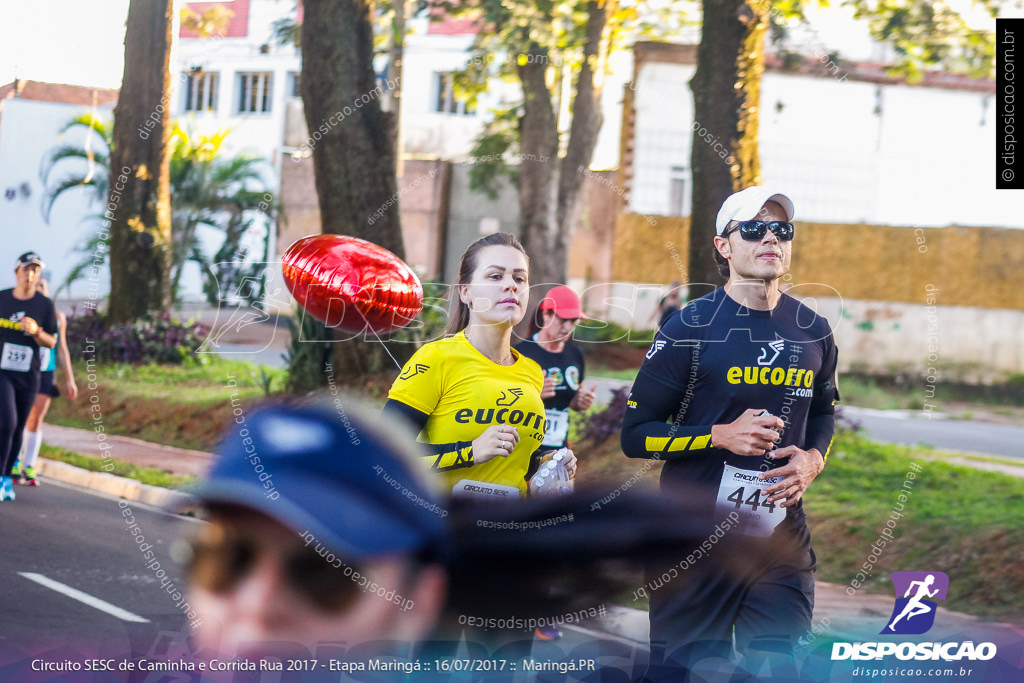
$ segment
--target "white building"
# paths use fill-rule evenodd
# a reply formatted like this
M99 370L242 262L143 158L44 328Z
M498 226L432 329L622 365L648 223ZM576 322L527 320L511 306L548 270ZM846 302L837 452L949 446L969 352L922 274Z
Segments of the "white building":
M46 186L43 176L45 161L56 147L66 145L99 150L105 147L97 135L83 130L59 132L72 118L88 112L101 119L109 119L118 91L77 86L19 80L0 88L0 252L0 290L14 285L13 264L18 255L30 250L37 251L47 264L45 275L50 278L52 292L62 284L74 265L88 257L78 249L99 229L102 202L96 200L93 188L72 189L63 193L54 204L48 222L44 217L43 206ZM91 171L87 162L64 161L49 174L50 184L75 173L85 176ZM84 298L92 283L84 278L61 297ZM109 275L105 266L95 274L87 273L104 293L109 290Z
M300 51L290 45L280 45L274 36L274 22L292 15L291 6L274 0L236 0L224 3L184 3L204 10L219 4L233 13L222 36L200 38L183 27L172 58L175 90L171 105L174 115L196 130L209 131L229 127L233 131L226 142L228 149L258 154L279 169L283 155L294 151L294 146L284 146L286 124L301 126L301 121L288 122L289 112L301 112L288 102L299 102ZM495 79L473 107L454 94L451 73L465 68L477 26L469 20L431 21L426 11L408 20L402 76L402 149L405 156L462 160L470 156L473 143L493 109L506 107L520 98L518 85ZM630 78L631 61L627 52L614 62L619 74L609 77L604 96L605 124L595 157L595 167L606 168L617 165L622 85ZM382 57L376 65L382 81L387 65Z
M786 73L771 58L762 82L759 140L763 183L786 188L798 207L800 221L940 227L950 225L1024 227L1013 192L995 190L995 115L993 82L932 72L920 85L907 85L885 75L882 65L852 62L828 63L811 57L801 70ZM689 83L695 71L695 46L637 45L632 151L623 168L629 178L630 210L639 214L690 215L690 160L694 126L713 144L724 135L710 122L696 122Z

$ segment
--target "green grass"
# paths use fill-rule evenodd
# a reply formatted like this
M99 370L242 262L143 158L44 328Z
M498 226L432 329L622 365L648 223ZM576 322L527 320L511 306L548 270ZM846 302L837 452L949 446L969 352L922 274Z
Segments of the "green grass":
M952 416L956 419L973 419L973 414L962 404L966 404L1008 417L1016 417L1021 414L1015 409L1024 402L1024 393L1019 382L1011 381L1000 384L984 385L969 384L941 379L933 389L933 396L926 396L926 385L921 377L883 376L874 376L856 372L841 373L838 381L843 403L865 408L921 410L926 402L939 405L940 410L947 412L944 408L950 403L959 404L960 411Z
M144 484L173 489L182 490L195 483L195 477L174 475L166 471L153 468L137 466L124 461L92 457L43 444L40 455L48 459L60 461L71 465L92 471L100 471L136 480Z
M868 591L888 593L891 589L888 572L900 570L936 570L946 572L952 580L948 608L988 616L1024 616L1024 570L1019 561L1019 549L1024 542L1021 511L1024 500L1024 479L947 463L933 457L938 452L910 447L879 444L849 433L839 435L825 471L817 478L805 498L819 562L819 578L847 585L868 560L873 545L900 503L897 496L904 490L912 462L922 470L910 483L901 518L895 519L894 540L881 550L866 584Z
M612 370L604 366L597 365L587 367L587 378L608 378L622 380L635 381L639 368L626 369L620 370Z
M234 377L240 397L259 397L265 395L264 387L269 385L270 391L279 391L283 389L287 374L285 369L276 370L243 361L234 361L212 356L206 363L190 363L179 365L148 364L144 365L115 364L98 366L97 371L97 380L101 387L114 389L128 387L138 395L156 398L168 398L178 402L205 401L205 389L225 390L229 377ZM80 391L88 391L81 379L86 378L85 364L78 364L75 368L76 375L79 379Z
M52 403L47 422L69 427L91 428L93 415L90 409L100 410L107 432L187 449L208 450L214 445L230 419L233 399L244 408L267 397L267 389L273 392L283 390L286 374L285 370L272 370L246 362L226 360L214 357L207 362L178 365L138 365L116 364L93 366L90 373L84 362L74 366L80 395L74 403L63 398Z
M874 379L862 376L851 376L841 375L838 382L843 404L866 408L885 410L896 409L910 409L919 410L923 408L924 400L922 387L915 386L883 387Z
M1005 465L1020 468L1024 468L1024 460L995 456L991 456L934 449L929 449L926 454L930 458L949 459L953 458L978 462Z

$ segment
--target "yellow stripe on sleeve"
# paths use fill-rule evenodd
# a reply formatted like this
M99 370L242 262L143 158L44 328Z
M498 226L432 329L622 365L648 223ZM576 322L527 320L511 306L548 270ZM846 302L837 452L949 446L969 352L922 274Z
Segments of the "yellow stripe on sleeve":
M711 439L711 435L707 434L699 437L695 437L690 445L689 444L688 450L699 450L707 448Z
M652 437L648 436L645 440L645 447L648 452L659 452L663 451L670 441L670 437Z
M468 446L461 449L436 455L431 468L438 471L444 471L464 467L468 467L474 464L470 453L472 446Z
M692 437L679 437L673 439L669 447L668 451L671 452L686 450L687 445L691 441Z
M829 455L834 440L834 436L830 440L829 444L824 455L823 456L823 465L827 464L828 455Z

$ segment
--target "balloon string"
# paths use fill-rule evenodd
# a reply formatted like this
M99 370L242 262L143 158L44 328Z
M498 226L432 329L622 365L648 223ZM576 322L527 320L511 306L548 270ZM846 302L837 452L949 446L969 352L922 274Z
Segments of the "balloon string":
M385 351L395 364L398 369L401 370L402 366L390 352L386 345L373 328L369 321L360 309L358 305L354 307L366 324L368 329L372 332Z

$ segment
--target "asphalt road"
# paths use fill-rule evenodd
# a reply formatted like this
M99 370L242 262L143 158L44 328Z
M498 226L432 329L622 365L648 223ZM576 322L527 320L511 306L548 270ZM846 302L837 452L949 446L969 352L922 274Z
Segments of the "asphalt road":
M844 406L844 412L863 426L868 437L879 441L904 444L923 444L942 449L979 453L1024 459L1024 428L955 420L933 419L917 417L920 413L913 411L881 411Z
M0 681L72 680L93 681L122 680L117 674L79 672L68 677L50 678L48 674L32 673L32 661L58 662L68 660L83 662L89 658L174 660L190 651L186 643L190 630L182 606L164 587L173 584L172 591L184 588L180 569L169 556L171 543L198 522L174 516L141 504L119 500L48 480L37 488L18 487L17 501L0 505L0 573L3 589L0 593ZM590 660L627 671L639 671L646 664L646 646L577 626L566 626L563 639L549 643L533 639L532 633L510 634L513 644L485 654L478 646L472 652L477 656L504 656L521 664L524 658L541 664L574 660ZM144 557L131 532L133 522L152 549L158 567ZM520 670L518 680L526 680L526 673Z
M169 557L170 542L192 521L165 514L140 504L124 502L146 543L152 544L155 563L151 569L135 541L118 500L48 481L38 488L18 487L16 502L0 504L0 574L2 581L0 620L0 680L25 680L10 669L18 654L47 657L106 654L123 657L127 652L147 653L188 632L185 614L160 583L182 589L181 571Z
M912 445L923 444L940 449L969 452L1024 459L1024 428L967 421L923 417L921 412L898 410L885 411L843 406L844 413L864 428L866 436L877 441ZM631 384L627 381L602 378L587 378L584 383L596 382L598 388L596 402L607 403L614 389Z

